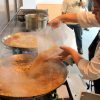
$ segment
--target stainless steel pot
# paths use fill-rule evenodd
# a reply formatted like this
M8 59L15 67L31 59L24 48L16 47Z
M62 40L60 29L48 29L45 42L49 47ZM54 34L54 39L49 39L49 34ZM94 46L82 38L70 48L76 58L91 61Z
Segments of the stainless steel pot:
M48 17L47 16L43 14L39 14L38 17L38 28L39 30L42 29L46 28L48 20Z
M48 16L40 13L41 14L29 14L25 15L26 23L26 30L30 31L34 30L38 30L46 28L46 27L48 20Z
M31 31L32 30L36 30L38 27L38 18L36 14L27 14L26 16L25 14L26 26L26 30Z

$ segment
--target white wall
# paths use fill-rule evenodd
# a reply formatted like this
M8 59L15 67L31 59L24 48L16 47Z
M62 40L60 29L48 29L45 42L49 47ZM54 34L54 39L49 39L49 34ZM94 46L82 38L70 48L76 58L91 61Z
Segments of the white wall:
M32 9L36 8L36 0L23 0L23 7L25 8L29 8L27 9L31 8L30 9L34 8Z
M23 0L23 8L24 8L28 9L26 8L31 9L35 9L36 8L36 4L40 4L38 3L45 4L61 4L63 0Z
M36 0L36 3L40 3L53 4L61 4L63 0Z
M39 3L54 4L61 4L63 0L23 0L23 5L26 6L31 7L36 4Z

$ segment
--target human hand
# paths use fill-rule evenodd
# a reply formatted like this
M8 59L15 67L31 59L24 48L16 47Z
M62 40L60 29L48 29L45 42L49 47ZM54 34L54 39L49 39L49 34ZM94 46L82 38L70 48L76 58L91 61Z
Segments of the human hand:
M60 58L59 59L63 61L66 61L67 59L70 55L67 51L68 50L65 50L61 47L59 48L63 49L62 53L59 54Z
M63 46L59 47L64 50L63 51L60 55L60 60L64 61L65 62L69 65L73 65L74 62L72 56L70 52L71 48L69 47Z
M64 50L65 54L67 54L71 55L72 58L74 62L78 65L78 61L79 63L80 59L83 59L77 51L69 47L63 46L59 47L63 50Z
M54 19L49 22L48 21L48 25L52 27L52 28L56 28L59 27L59 26L61 22L59 19L60 18L56 18Z
M60 58L59 54L63 51L56 45L53 45L52 47L40 53L39 54L35 59L34 61L37 62L42 63L48 61L50 61L53 60L51 61L55 60L59 60Z
M66 46L60 46L60 49L62 49L64 54L70 55L71 48Z

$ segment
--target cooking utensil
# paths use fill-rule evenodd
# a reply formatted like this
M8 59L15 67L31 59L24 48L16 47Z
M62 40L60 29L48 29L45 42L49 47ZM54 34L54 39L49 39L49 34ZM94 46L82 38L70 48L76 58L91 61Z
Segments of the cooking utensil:
M48 17L48 16L43 14L39 14L38 17L38 30L45 29L47 27Z
M67 73L66 67L63 63L59 62L55 62L51 61L46 62L39 66L33 66L34 57L32 55L26 54L17 54L19 55L14 55L5 58L0 61L0 94L1 96L16 97L25 97L23 98L29 97L42 95L50 92L54 90L62 84L63 84L66 79ZM30 71L30 68L32 68L34 73L33 72L32 76L29 75ZM38 62L37 63L38 65Z
M30 49L35 48L37 48L37 40L35 35L31 33L27 32L18 32L20 33L15 33L7 36L2 39L2 41L6 46L10 47L23 48L32 48Z
M46 28L48 19L48 16L44 14L40 13L41 14L29 14L25 15L26 25L26 30L30 31L35 30L40 30Z
M37 14L27 14L26 16L25 14L26 26L26 30L28 30L29 31L38 29L38 19Z
M18 16L25 16L27 14L41 14L41 13L45 15L48 15L48 9L22 9L21 7L21 11L20 9L17 15Z

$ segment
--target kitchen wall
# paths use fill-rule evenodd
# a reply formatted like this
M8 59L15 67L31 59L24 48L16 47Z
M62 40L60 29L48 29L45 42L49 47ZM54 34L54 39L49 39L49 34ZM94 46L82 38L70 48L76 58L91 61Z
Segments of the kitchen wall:
M36 7L36 0L23 0L23 7L27 9L27 8L30 9L28 8L32 9L31 8L35 9Z
M0 0L0 9L1 7L0 12L0 31L1 31L3 27L7 24L7 17L5 4L5 0Z
M12 19L12 18L15 14L18 9L20 8L21 4L20 5L21 0L0 0L0 9L1 7L0 12L0 31L3 29L10 19ZM17 5L16 3L17 1ZM28 1L29 0L27 0L27 1Z
M10 19L12 19L12 18L15 14L16 13L15 6L15 1L13 0L9 0L9 9L10 15Z
M23 0L17 0L17 10L19 10L19 9L23 4Z

